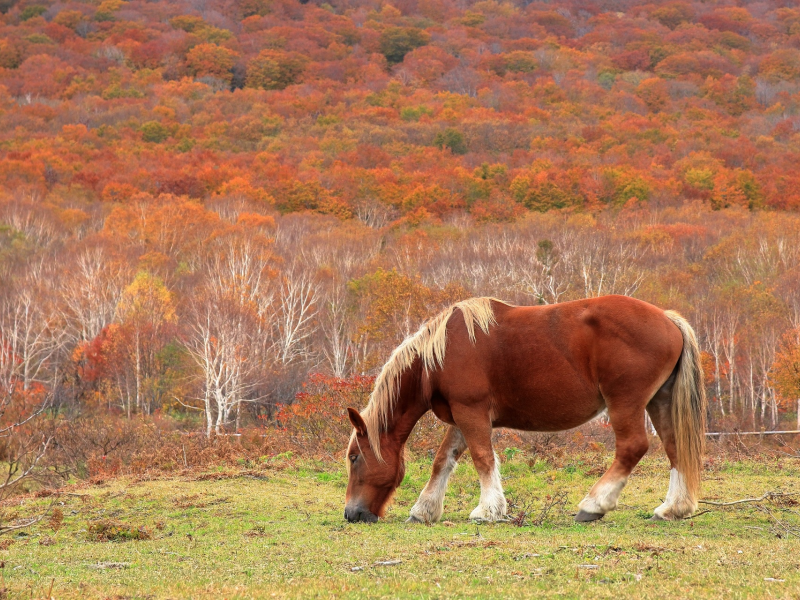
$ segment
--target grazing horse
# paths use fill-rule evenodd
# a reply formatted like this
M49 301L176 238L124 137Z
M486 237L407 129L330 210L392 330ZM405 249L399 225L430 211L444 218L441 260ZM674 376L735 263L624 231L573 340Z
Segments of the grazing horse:
M480 502L469 518L488 521L502 520L507 512L497 456L492 450L491 435L495 426L528 431L558 431L577 427L607 410L616 441L614 462L579 504L576 521L594 521L615 508L630 473L649 448L643 412L648 411L671 464L668 492L664 503L654 510L654 520L675 520L690 516L697 508L705 430L705 396L699 348L692 328L681 315L626 296L607 296L544 306L516 307L492 298L474 298L455 304L424 324L419 331L396 348L378 376L368 405L363 412L347 409L354 429L347 452L348 481L345 516L350 521L376 522L383 515L393 494L404 477L404 446L416 422L429 410L450 426L436 455L432 475L410 513L409 522L433 523L441 519L447 482L460 457L468 448L481 482Z

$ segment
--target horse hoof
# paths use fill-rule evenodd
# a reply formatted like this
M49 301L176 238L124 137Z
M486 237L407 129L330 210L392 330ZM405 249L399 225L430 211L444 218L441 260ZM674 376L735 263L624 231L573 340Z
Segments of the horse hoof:
M601 519L604 515L600 513L594 513L581 510L575 515L575 522L590 522L595 521Z
M416 524L420 524L424 523L424 521L413 515L412 515L404 522L409 523Z
M680 520L680 518L674 517L671 518L669 517L662 516L657 514L653 514L653 516L648 520L655 522L668 522Z

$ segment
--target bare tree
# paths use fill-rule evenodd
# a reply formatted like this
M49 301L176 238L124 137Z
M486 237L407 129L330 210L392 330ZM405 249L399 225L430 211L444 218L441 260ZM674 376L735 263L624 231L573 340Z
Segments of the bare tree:
M727 378L728 380L728 396L729 412L733 413L735 409L736 369L737 347L737 332L739 324L740 314L739 310L735 306L727 305L724 310L721 317L722 331L722 346L723 354L727 362L728 368Z
M183 319L188 324L184 345L201 373L203 394L202 399L206 422L206 434L210 437L212 429L218 434L234 417L238 420L241 402L258 400L250 393L257 388L265 376L265 371L274 359L270 354L275 343L271 338L275 316L271 276L273 255L270 245L261 240L227 239L211 248L204 266L203 278L195 293L188 312Z
M722 400L721 365L723 334L722 336L722 319L719 310L716 308L705 307L705 310L700 312L702 316L702 326L701 331L705 332L703 338L706 342L706 346L714 360L714 395L717 401L722 416L726 415L725 407Z
M642 251L637 245L613 240L598 236L594 236L590 239L584 240L581 248L577 248L576 252L583 281L584 293L585 297L595 297L607 294L619 294L631 296L635 294L645 277L645 270L639 262Z
M298 268L294 267L283 275L281 286L278 293L277 312L275 322L275 335L276 353L280 362L284 365L309 357L312 351L309 343L316 327L314 320L317 312L316 304L319 294L319 285L306 273Z
M257 362L251 359L248 351L250 347L248 336L240 315L235 314L241 308L232 304L205 299L196 303L190 315L191 322L186 341L186 348L202 374L203 403L206 425L206 435L210 437L212 430L219 434L230 421L242 402L246 400L248 392L256 385L251 376L258 368Z
M345 378L350 374L355 358L356 349L353 341L354 333L352 329L353 320L349 312L347 293L343 287L336 285L326 294L321 313L321 329L324 335L325 341L322 352L333 375L339 378Z
M557 303L568 293L572 284L571 280L575 270L574 260L568 244L563 252L556 250L552 241L545 239L538 242L536 251L531 266L521 277L521 283L525 292L535 298L538 304L552 304Z
M64 326L48 297L49 291L45 287L40 269L32 269L28 277L22 280L15 290L0 300L0 336L4 349L0 363L0 386L11 393L18 387L27 393L33 384L49 380L47 376L50 369L55 368L57 354L62 350L65 337Z
M0 501L14 493L26 480L47 474L40 466L52 439L42 424L46 412L52 402L53 391L60 378L60 360L64 337L62 328L48 296L49 290L44 284L41 269L32 269L28 276L21 279L16 288L9 291L0 301L0 453L3 457L3 466L0 478ZM0 534L30 525L43 516L9 524L4 512L0 512Z
M101 246L95 246L84 250L77 255L70 269L63 272L60 285L59 294L63 305L61 309L67 332L73 342L82 342L94 339L102 329L113 321L118 303L130 274L126 264L120 261L111 259L107 251Z

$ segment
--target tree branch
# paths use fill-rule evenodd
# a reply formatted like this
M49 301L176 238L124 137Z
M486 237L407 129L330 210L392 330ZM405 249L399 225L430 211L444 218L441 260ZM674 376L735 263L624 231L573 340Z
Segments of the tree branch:
M741 504L743 503L758 502L768 499L795 496L800 493L791 493L767 492L759 498L747 498L729 502L717 502L701 500L698 503L716 506L729 506Z

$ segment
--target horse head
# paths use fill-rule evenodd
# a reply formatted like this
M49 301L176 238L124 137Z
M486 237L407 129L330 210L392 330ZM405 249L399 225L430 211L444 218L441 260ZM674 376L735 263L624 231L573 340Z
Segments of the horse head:
M380 457L376 456L367 434L367 427L360 413L352 408L348 408L349 417L354 429L347 451L347 462L349 477L346 495L345 518L351 522L361 521L371 523L376 522L385 512L396 489L403 479L405 471L403 452L403 445L396 442L386 432L381 433L380 449L381 453Z

